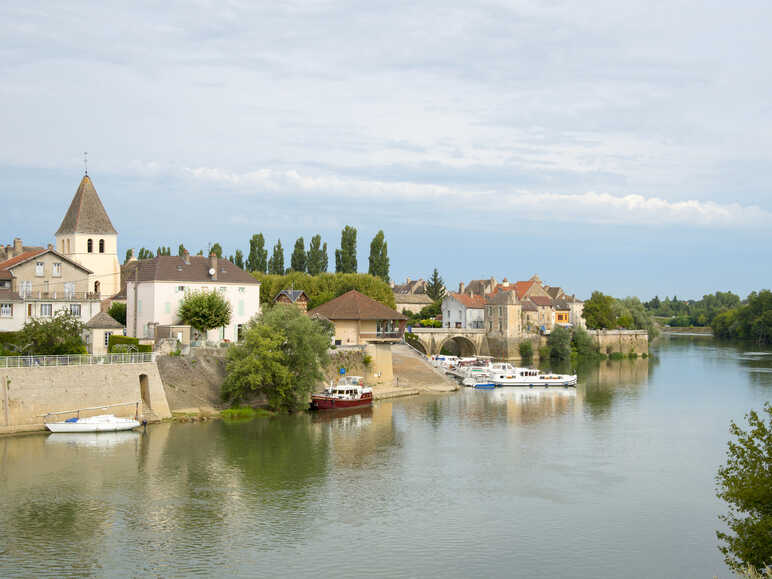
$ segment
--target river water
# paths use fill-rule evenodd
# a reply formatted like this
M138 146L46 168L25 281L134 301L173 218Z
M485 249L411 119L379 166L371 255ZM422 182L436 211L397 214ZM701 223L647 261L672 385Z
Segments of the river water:
M772 398L772 351L687 336L662 339L650 360L607 362L582 371L577 391L540 393L503 389L415 397L377 403L372 409L343 416L313 415L261 418L250 421L154 425L144 432L95 435L34 435L0 439L0 576L303 576L370 577L405 576L699 577L730 576L716 547L717 515L725 509L714 495L714 473L724 460L730 420L742 421L745 413Z

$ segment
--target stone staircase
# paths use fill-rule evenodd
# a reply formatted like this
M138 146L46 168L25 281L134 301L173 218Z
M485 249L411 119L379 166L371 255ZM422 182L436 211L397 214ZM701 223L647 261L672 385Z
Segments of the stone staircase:
M140 421L145 420L149 423L160 422L161 420L145 402L143 401L141 409Z

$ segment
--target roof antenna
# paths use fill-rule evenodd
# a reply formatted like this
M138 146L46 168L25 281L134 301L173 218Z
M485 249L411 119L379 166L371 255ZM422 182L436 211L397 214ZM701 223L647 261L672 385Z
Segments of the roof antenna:
M84 160L85 176L88 176L87 165L87 157L88 153L86 152L84 152Z

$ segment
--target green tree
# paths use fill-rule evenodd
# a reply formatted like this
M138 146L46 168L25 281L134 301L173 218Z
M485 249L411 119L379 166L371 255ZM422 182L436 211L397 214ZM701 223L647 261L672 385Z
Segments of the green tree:
M731 534L717 531L717 537L722 543L719 547L727 564L738 571L750 565L760 569L772 564L772 403L767 402L761 415L752 409L746 416L748 430L742 430L733 420L730 425L730 433L736 439L728 441L727 464L719 468L717 476L717 496L728 503L729 513L719 517L731 529Z
M575 327L573 330L573 334L571 340L571 347L577 352L578 356L585 358L592 357L599 357L599 348L587 331L581 327Z
M219 258L223 258L223 251L221 245L217 242L215 242L215 243L211 245L210 254L214 254L215 255Z
M229 348L227 356L226 377L222 387L223 396L226 401L236 402L254 394L264 394L273 409L294 412L304 407L307 403L309 393L323 382L323 367L328 361L328 350L332 336L330 325L320 323L306 316L296 307L279 304L271 308L267 308L259 318L250 322L246 330L243 342Z
M232 261L235 265L241 269L244 269L244 259L243 252L239 249L237 249L235 253L235 257Z
M178 314L183 323L187 324L200 331L205 332L211 329L226 326L230 323L231 315L231 304L216 290L202 291L188 293L179 306Z
M443 280L439 274L437 268L434 268L432 275L426 286L426 292L429 297L436 302L442 300L445 296L446 291Z
M554 326L551 331L547 341L547 343L550 349L550 358L556 360L568 360L571 355L571 346L572 334L570 330L561 326Z
M166 246L160 246L157 248L156 255L159 256L169 256L171 255L171 251L170 247Z
M126 324L127 306L125 303L117 302L113 302L107 313L114 319L120 323L125 326Z
M298 272L305 272L307 268L307 258L304 241L303 237L300 237L296 240L293 252L291 256L291 270Z
M370 246L369 267L369 274L380 278L389 283L389 268L388 245L385 239L384 233L381 229L373 239Z
M128 263L129 259L131 258L133 253L133 249L131 248L130 248L126 250L126 252L124 262L124 264Z
M336 273L357 273L357 259L356 242L357 232L356 228L346 225L342 231L341 236L341 248L336 250L335 254L336 258Z
M276 275L282 275L285 273L284 266L284 254L280 238L275 246L274 244L272 257L268 260L268 273Z
M265 242L263 234L259 233L252 236L250 240L250 249L246 263L246 267L248 271L253 272L266 273L267 269L268 252L265 248Z
M533 346L531 342L527 340L524 340L519 343L518 347L521 358L524 363L531 363L533 356Z
M183 256L185 253L186 249L184 245L183 244L179 244L178 249L178 256Z
M83 326L79 320L66 311L59 311L53 317L45 319L34 318L27 322L17 335L17 342L23 349L26 355L58 355L83 354L87 351L82 339Z
M324 248L321 247L321 236L317 234L312 237L307 256L307 272L311 275L317 275L327 270L327 247L325 242Z
M137 259L140 260L147 259L151 259L155 256L154 255L152 251L146 248L142 247L139 251Z
M598 291L594 291L590 299L584 302L583 316L589 328L594 329L607 329L616 327L616 317L613 312L614 302L614 298L606 295Z

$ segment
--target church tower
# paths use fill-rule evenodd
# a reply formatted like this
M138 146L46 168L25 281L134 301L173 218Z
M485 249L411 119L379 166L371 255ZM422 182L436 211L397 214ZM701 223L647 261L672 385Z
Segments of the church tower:
M100 295L102 299L110 297L120 290L120 268L117 253L117 234L87 173L83 178L64 218L55 235L57 250L92 271L89 277L89 291Z

